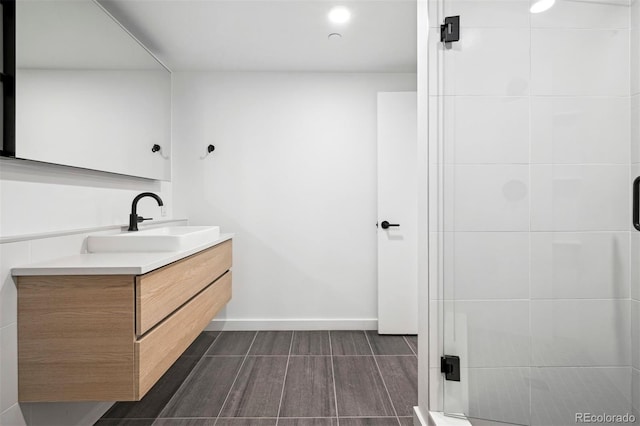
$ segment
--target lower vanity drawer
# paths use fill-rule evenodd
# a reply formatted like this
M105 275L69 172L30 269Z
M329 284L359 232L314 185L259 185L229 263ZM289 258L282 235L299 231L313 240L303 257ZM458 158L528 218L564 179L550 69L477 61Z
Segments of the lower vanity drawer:
M170 367L195 339L219 311L231 298L231 271L227 271L224 275L163 321L141 338L135 342L136 371L134 375L137 381L137 399L141 399L156 382Z
M136 277L136 335L140 336L147 332L199 292L231 268L232 260L232 241L228 240L220 244L146 274Z

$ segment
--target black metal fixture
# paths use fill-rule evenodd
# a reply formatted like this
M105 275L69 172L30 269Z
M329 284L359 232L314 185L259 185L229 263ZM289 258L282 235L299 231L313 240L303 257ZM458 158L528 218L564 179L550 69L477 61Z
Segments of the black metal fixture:
M210 153L211 153L215 150L215 146L211 144L209 144L207 148L207 152Z
M441 372L445 374L445 379L449 381L460 381L460 358L457 356L446 355L441 358Z
M154 144L152 147L151 151L154 153L159 151L161 150L161 146L157 144Z
M633 187L633 225L636 230L640 232L640 176L634 180Z
M132 208L131 213L129 219L129 226L128 231L138 231L138 223L148 220L152 220L152 218L144 218L137 215L137 204L139 200L145 197L149 197L154 198L157 202L159 206L163 206L163 202L161 198L157 195L153 193L149 192L145 192L140 194L135 197L132 203Z
M392 224L385 220L386 221L382 221L380 225L383 229L387 229L391 227L398 227L401 225L399 224Z
M454 42L458 42L460 38L460 16L451 16L449 17L445 17L444 22L440 27L441 31L441 42L448 43Z

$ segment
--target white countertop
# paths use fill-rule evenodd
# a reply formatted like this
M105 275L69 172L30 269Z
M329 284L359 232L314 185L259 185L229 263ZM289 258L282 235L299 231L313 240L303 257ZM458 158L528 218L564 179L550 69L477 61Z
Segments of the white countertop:
M12 268L12 276L72 275L141 275L226 241L232 239L233 233L222 234L216 241L187 250L171 252L135 253L93 253L81 254L38 263L29 264L24 266Z

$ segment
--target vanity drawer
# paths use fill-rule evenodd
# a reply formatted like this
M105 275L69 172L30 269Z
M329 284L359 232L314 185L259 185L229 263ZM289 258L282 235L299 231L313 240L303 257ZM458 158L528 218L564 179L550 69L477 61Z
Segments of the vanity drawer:
M219 311L231 298L231 272L229 271L195 297L142 338L135 342L135 357L137 361L137 370L136 374L138 399L142 398L147 392L189 346Z
M136 335L140 336L146 332L231 268L232 260L232 242L230 240L174 263L140 276L136 277Z

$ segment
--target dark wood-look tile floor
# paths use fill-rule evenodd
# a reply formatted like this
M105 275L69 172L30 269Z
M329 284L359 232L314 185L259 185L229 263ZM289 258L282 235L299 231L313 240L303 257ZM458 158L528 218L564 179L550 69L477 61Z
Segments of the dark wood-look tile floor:
M118 402L97 422L96 426L405 426L412 424L412 407L417 405L417 336L383 336L374 331L263 331L257 332L203 332L198 338L140 402Z

